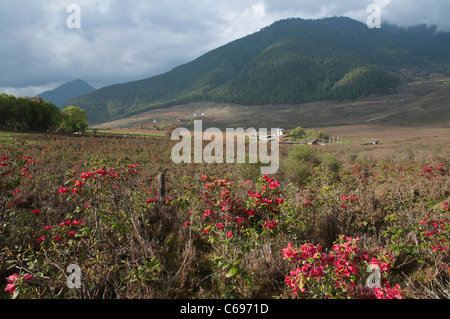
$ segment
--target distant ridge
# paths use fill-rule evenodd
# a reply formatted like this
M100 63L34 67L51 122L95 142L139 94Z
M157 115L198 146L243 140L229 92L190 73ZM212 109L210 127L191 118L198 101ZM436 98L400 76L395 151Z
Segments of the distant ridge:
M44 92L36 95L49 102L50 102L59 107L63 106L66 102L76 97L90 93L96 89L83 80L78 79L71 82L68 82L63 84L57 88L53 90Z
M450 33L436 32L436 28L421 25L409 28L402 28L391 25L383 25L381 29L369 29L365 24L346 17L335 17L316 20L290 19L278 21L252 34L215 49L188 63L179 66L166 73L138 81L109 86L71 100L64 105L75 105L86 110L91 124L102 123L139 114L153 109L198 102L230 103L244 105L298 105L310 102L351 100L375 94L388 94L395 92L405 73L430 72L436 66L450 66Z

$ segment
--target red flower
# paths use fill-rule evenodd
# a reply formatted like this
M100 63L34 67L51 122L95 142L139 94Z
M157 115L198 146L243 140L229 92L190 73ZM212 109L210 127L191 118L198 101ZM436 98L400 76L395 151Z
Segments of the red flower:
M206 217L204 218L211 216L213 212L212 210L206 210L203 215L203 217Z
M39 242L37 243L40 243L46 240L45 236L42 236L38 237L37 241Z
M37 216L41 215L40 214L40 210L33 210L32 212Z
M9 283L13 283L19 279L18 275L19 274L15 273L14 274L8 277L7 280Z
M77 194L81 194L82 192L82 190L81 189L73 188L72 191L72 193L76 195Z
M369 264L373 264L378 265L378 259L374 257L369 261Z
M290 241L287 246L287 248L283 248L282 251L282 253L283 257L287 259L296 258L298 254L297 252L293 247L292 243Z
M71 190L67 187L63 187L59 189L59 192L63 194L65 194L69 192Z
M16 291L16 286L15 288L14 284L7 284L5 290L5 291L11 293L9 294L14 294L15 289Z
M274 229L277 224L277 222L275 221L267 221L266 220L265 227L270 230Z
M271 189L276 188L280 185L279 182L280 181L274 181L276 182L271 181L269 185Z
M225 226L221 223L219 223L215 226L219 229L223 229Z
M227 234L227 238L231 238L232 237L232 233L230 230Z
M54 239L56 242L60 241L61 239L60 235L57 234Z
M385 272L389 271L390 265L389 263L385 262L381 262L380 267L381 270Z
M70 237L74 237L76 233L75 231L71 231L69 232L68 233L69 238Z
M77 180L74 182L74 186L79 187L83 185L84 183L84 181Z
M29 281L33 280L34 276L33 278L33 275L29 274L25 274L23 277L23 278L25 281Z

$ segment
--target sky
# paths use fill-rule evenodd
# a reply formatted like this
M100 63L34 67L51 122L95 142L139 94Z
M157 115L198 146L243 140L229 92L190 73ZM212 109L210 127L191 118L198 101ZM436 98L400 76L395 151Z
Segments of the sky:
M164 73L181 64L189 62L209 51L234 40L256 32L278 20L295 17L306 19L315 19L336 16L346 16L365 23L371 14L367 9L370 4L377 4L381 10L381 21L407 27L424 23L437 26L439 31L450 31L450 1L445 0L277 0L89 0L0 0L0 92L17 96L34 96L44 91L53 89L66 82L81 79L98 88L113 84L131 82Z

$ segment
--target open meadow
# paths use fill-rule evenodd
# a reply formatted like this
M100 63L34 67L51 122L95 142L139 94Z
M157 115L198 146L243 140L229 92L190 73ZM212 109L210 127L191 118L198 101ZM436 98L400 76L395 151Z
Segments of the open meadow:
M280 168L275 176L260 175L261 164L173 164L170 151L177 141L171 141L167 134L130 132L89 131L84 135L0 133L0 296L4 298L220 298L450 298L450 128L374 126L362 125L323 128L333 136L343 137L342 143L322 146L280 144ZM74 264L82 271L78 289L69 289L67 279L67 267ZM379 140L378 145L364 145L371 140ZM163 191L158 187L165 181Z

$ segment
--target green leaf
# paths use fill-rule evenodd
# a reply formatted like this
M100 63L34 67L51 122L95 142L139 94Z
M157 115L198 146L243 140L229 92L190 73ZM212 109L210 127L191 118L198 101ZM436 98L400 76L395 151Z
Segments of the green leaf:
M229 278L237 274L238 270L234 267L230 269L230 270L226 275L227 278Z

